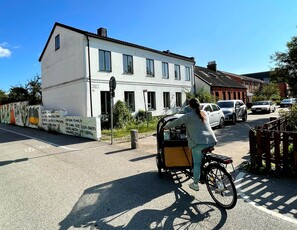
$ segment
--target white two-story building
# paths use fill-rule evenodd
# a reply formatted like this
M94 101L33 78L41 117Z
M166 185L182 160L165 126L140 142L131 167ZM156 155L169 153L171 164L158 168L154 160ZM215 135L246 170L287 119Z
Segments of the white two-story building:
M187 57L166 51L160 51L108 37L106 28L99 28L96 34L58 23L55 23L39 59L41 67L43 105L45 109L66 109L69 115L92 117L96 117L110 112L110 103L109 82L112 76L116 79L116 85L114 101L120 100L125 102L133 115L140 110L150 110L153 116L175 112L186 102L186 92L194 92L194 69L195 62L193 57Z

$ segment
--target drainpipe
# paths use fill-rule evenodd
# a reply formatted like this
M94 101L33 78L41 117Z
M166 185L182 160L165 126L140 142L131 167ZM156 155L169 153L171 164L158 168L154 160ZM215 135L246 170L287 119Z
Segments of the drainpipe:
M193 81L194 90L194 96L196 94L196 90L195 77L195 67L196 61L195 63L195 58L193 57L194 64L193 65L193 77L192 75L193 79L194 83Z
M93 117L93 113L92 98L92 93L91 78L91 73L90 58L90 44L88 35L86 35L87 40L88 52L88 67L89 77L88 75L89 79L89 83L90 99L90 103L91 117Z

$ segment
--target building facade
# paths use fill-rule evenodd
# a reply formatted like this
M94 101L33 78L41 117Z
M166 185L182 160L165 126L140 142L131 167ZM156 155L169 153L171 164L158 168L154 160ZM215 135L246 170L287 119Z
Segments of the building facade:
M240 84L246 87L247 91L247 96L246 103L252 103L252 96L253 96L255 92L259 91L262 87L264 83L264 81L259 79L256 79L254 78L241 75L237 75L232 73L226 72L223 73L225 74L236 81Z
M151 112L153 116L176 112L186 101L186 91L193 92L195 59L172 53L168 50L160 51L134 44L111 38L107 36L107 30L100 27L96 33L92 33L61 24L55 23L40 57L41 69L43 103L44 109L66 109L69 115L95 117L110 113L110 90L109 83L112 76L116 79L116 85L114 101L120 100L125 102L132 114L136 114L139 110L146 110Z
M206 91L210 93L216 100L221 100L240 99L246 103L247 97L247 90L244 86L221 71L218 72L216 62L208 62L207 68L199 66L195 66L195 81L196 91L199 92L202 88Z

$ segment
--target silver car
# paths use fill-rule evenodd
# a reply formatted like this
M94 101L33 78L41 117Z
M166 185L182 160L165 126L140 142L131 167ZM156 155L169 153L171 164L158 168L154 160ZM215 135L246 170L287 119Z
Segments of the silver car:
M239 120L237 119L242 119L242 121L246 121L247 119L247 107L242 100L219 100L217 103L217 104L222 110L225 116L225 120L227 121L231 121L233 125L234 124Z
M290 98L286 99L283 99L280 104L280 107L290 107L297 102L297 99L295 98Z

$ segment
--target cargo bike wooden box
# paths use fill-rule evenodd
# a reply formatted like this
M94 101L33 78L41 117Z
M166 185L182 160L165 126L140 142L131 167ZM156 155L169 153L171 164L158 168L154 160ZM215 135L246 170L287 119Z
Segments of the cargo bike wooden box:
M168 123L178 118L171 116L167 116L162 118L161 118L157 125L157 153L156 160L159 176L162 176L162 171L173 170L179 170L183 171L189 175L192 175L193 162L191 150L188 147L185 125L167 130L163 127ZM208 148L203 151L203 155L201 170L200 183L205 184L213 200L220 206L226 209L231 209L237 204L237 194L233 179L229 172L226 169L227 165L231 164L234 171L232 163L232 159L229 157L212 153L213 148Z

